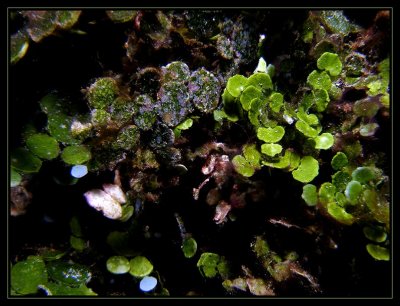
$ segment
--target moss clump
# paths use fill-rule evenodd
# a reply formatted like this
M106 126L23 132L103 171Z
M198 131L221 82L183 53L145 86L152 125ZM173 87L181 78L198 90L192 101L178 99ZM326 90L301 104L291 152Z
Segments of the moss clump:
M118 87L116 82L114 78L108 77L98 78L87 90L87 97L89 104L92 108L99 109L105 109L109 107L114 101L118 93Z
M221 88L218 79L211 73L203 68L201 68L193 72L190 77L188 85L189 91L190 96L195 107L202 112L206 113L210 113L217 107L219 100Z

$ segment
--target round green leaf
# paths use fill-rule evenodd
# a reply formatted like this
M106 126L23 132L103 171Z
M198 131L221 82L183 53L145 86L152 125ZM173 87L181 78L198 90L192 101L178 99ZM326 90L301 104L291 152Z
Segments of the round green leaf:
M254 144L252 145L245 145L243 148L243 154L248 163L255 168L259 167L261 156L260 152L257 150L255 145Z
M280 157L279 161L277 162L270 162L262 161L262 164L270 167L282 169L287 169L288 171L292 171L292 170L297 168L300 163L300 156L293 152L289 150L286 150L284 156Z
M237 97L239 97L242 92L247 84L248 81L247 78L242 75L235 75L231 77L230 77L227 82L227 86L226 88L230 95L236 98Z
M333 202L335 198L336 189L334 185L328 182L324 182L320 187L319 192L319 198L320 202L324 204L328 204L329 202Z
M359 167L352 172L352 176L353 180L360 182L362 184L375 179L376 177L376 175L372 168L368 167Z
M72 286L77 286L85 284L89 282L92 276L92 275L88 268L83 265L57 261L52 261L47 264L47 270L50 278L56 281Z
M100 109L104 109L112 104L117 94L118 89L116 81L110 77L105 77L103 78L99 78L92 84L88 90L87 96L89 103L92 108Z
M301 196L308 206L313 206L317 205L318 201L317 189L315 185L311 184L307 184L303 186L303 191Z
M253 166L242 156L241 155L237 155L232 159L232 163L236 171L242 175L246 177L250 177L254 174L255 170Z
M31 152L26 149L22 148L17 148L11 152L11 167L18 171L20 171L26 173L32 173L37 172L41 169L42 161L31 153Z
M346 187L348 183L352 180L350 175L346 172L342 171L337 171L332 177L332 182L336 189L341 191L345 190Z
M18 262L12 267L11 274L11 285L13 290L19 294L33 294L37 292L38 286L47 283L47 276L45 264L42 258L37 256L30 256L27 260Z
M272 89L273 87L271 79L269 75L270 74L259 72L261 73L255 73L248 78L247 86L249 86L251 85L257 88L262 91L264 91L268 89Z
M108 271L114 274L123 274L127 273L130 269L130 263L128 259L126 257L122 256L113 256L107 259L106 266Z
M315 148L318 149L323 149L325 150L331 148L334 143L334 138L332 134L328 133L324 133L314 138L316 145L315 143Z
M282 146L278 144L273 144L273 143L271 144L262 144L261 147L261 151L262 153L272 157L282 152Z
M89 150L86 146L80 145L76 145L74 146L69 146L64 149L61 155L62 160L66 163L68 164L77 165L82 164L86 162L91 159L91 154Z
M70 241L71 247L80 252L84 250L85 249L87 245L86 246L86 241L81 238L71 235L70 237Z
M308 183L312 181L318 174L319 170L319 166L318 161L311 156L304 156L301 160L300 164L298 168L292 172L293 178L303 183Z
M58 141L67 144L77 144L81 142L74 138L71 132L71 125L73 121L73 118L61 113L48 114L48 130L51 136L52 136Z
M319 69L328 71L331 76L335 76L339 75L342 69L342 64L337 54L328 52L326 52L321 55L317 61L317 66Z
M137 256L130 260L130 269L129 273L134 276L140 278L149 275L153 270L153 266L152 264L146 257L142 256Z
M249 85L251 86L247 86L243 91L240 97L240 101L242 105L242 108L247 111L250 109L251 102L253 99L260 98L261 96L261 91L257 88L255 86Z
M384 231L382 227L376 227L378 226L373 227L369 226L367 226L363 228L363 232L366 238L367 238L372 241L379 243L383 242L386 240L387 236L386 232Z
M277 111L278 113L283 105L283 96L281 93L275 92L276 93L272 93L269 98L270 102L270 106L273 111L277 113Z
M349 182L346 187L345 194L351 204L355 205L358 201L358 198L362 190L362 185L357 181L352 180L352 181Z
M125 222L131 218L134 212L134 208L133 205L123 205L122 208L122 216L118 219L122 222Z
M268 143L275 143L281 140L285 133L285 129L281 126L277 126L273 128L266 128L262 127L258 128L257 133L257 138L261 140Z
M331 165L334 170L339 170L344 167L348 164L348 160L346 154L343 153L343 152L340 152L336 153L334 157L333 157L331 161Z
M311 72L307 78L307 82L314 88L312 89L324 89L328 91L331 87L332 83L330 77L325 71L319 72L315 70Z
M371 118L375 116L380 108L379 104L375 101L371 99L367 98L355 102L353 108L354 113L358 116Z
M300 120L296 122L295 126L297 130L298 130L304 135L308 137L314 138L318 136L319 132L319 131L313 128L305 122L301 120Z
M186 258L190 258L194 256L196 254L197 248L197 244L196 240L192 238L188 238L183 241L182 248L183 253Z
M366 248L368 252L374 259L379 260L389 261L390 259L390 253L388 249L374 244L367 244Z
M330 100L327 90L323 89L318 89L314 91L313 90L314 95L315 103L318 112L322 112L325 111L326 107L327 107Z
M27 139L26 143L29 150L34 154L40 158L50 160L55 158L58 156L60 149L57 140L45 134L34 134Z
M340 206L335 202L329 202L327 206L327 210L330 215L339 222L344 224L347 225L351 225L354 221L354 217L350 214L346 212L344 208Z
M212 278L216 276L218 272L218 264L220 260L220 256L218 254L207 252L203 253L202 253L197 263L197 266L200 271L205 277Z
M10 171L10 187L15 187L19 185L22 179L22 176L13 168L11 168Z

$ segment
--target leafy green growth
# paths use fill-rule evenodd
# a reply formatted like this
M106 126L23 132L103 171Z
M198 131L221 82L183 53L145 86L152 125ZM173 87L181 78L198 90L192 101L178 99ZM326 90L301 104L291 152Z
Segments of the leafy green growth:
M380 245L371 244L367 244L366 248L368 252L374 259L378 260L389 261L390 259L390 254L388 249L384 247L378 246Z
M91 112L91 122L94 126L98 127L105 126L111 121L111 117L110 113L105 110L99 109L93 109Z
M354 113L358 116L370 118L374 117L377 113L380 108L379 104L373 100L369 98L364 98L366 99L356 101L354 104L353 109Z
M328 182L324 182L320 187L319 192L319 199L321 203L326 204L331 203L329 202L334 202L335 198L336 189L334 185Z
M327 210L330 215L337 221L346 225L351 225L355 221L353 216L351 214L347 213L345 209L337 204L336 202L331 202L327 204Z
M311 156L303 156L301 160L298 168L292 172L292 174L293 178L299 181L304 183L308 183L312 181L318 174L319 170L319 166L318 161Z
M337 54L328 52L324 52L318 59L317 62L317 66L319 69L328 71L331 76L338 76L340 73L342 69L342 64Z
M199 270L202 275L208 278L212 278L218 275L218 274L223 278L225 278L229 272L228 270L227 263L225 259L219 255L215 253L205 252L206 253L202 253L197 263L197 266Z
M116 149L121 149L126 150L128 151L133 149L136 148L139 142L140 133L138 128L134 125L129 125L120 130L114 143L113 142L113 147Z
M291 171L299 166L300 162L300 156L297 154L287 149L285 152L284 156L280 158L278 162L272 162L262 161L262 164L268 166L275 168L284 169Z
M116 97L117 96L118 88L116 81L110 77L105 77L103 78L98 78L88 89L87 94L87 98L89 103L92 108L99 109L105 109L111 105Z
M318 130L313 128L307 123L301 120L298 120L295 125L296 129L306 136L312 138L314 138L318 136L319 132Z
M347 185L352 179L350 175L346 172L342 171L337 171L332 177L332 183L336 188L337 190L344 191Z
M84 239L71 235L70 238L70 243L72 248L79 252L82 252L87 246L86 241Z
M347 185L345 190L345 194L350 203L354 205L358 203L358 199L360 195L362 190L362 186L358 181L352 180Z
M127 273L130 269L130 263L128 259L126 257L122 256L112 256L107 259L106 266L108 271L114 274L123 274Z
M317 205L318 201L318 197L317 190L316 186L312 184L307 184L303 186L303 191L301 196L308 206L313 206Z
M281 93L275 92L276 93L272 93L269 98L270 102L270 106L273 112L274 111L276 113L280 112L281 109L284 104L283 103L283 96Z
M262 153L272 157L282 152L282 147L281 145L272 143L273 144L262 144L261 147L261 151Z
M245 156L239 155L236 156L232 159L232 163L236 171L242 175L246 177L249 177L253 175L256 169L260 168L260 162L261 156L260 152L256 149L255 145L245 145L243 148L243 155Z
M262 236L257 236L255 241L253 245L252 243L252 248L258 258L263 258L267 256L269 254L270 250L269 246L266 240L261 237Z
M12 267L11 272L11 286L14 291L18 294L26 295L27 294L33 294L37 292L39 285L47 284L47 274L45 264L42 258L37 256L29 256L26 260L18 262Z
M44 261L50 261L57 260L63 257L63 256L67 253L62 251L54 249L45 249L44 251L40 253L40 255Z
M215 75L208 71L203 68L200 68L192 73L189 79L188 87L190 96L195 107L199 110L204 113L211 113L218 105L221 88L218 80Z
M179 137L181 133L182 130L188 130L193 124L193 119L189 118L187 119L175 127L174 130L175 137Z
M89 271L87 267L82 265L58 261L52 261L48 262L46 266L49 277L50 277L54 280L67 285L75 287L85 284L89 282L92 276L91 272Z
M331 161L331 165L334 170L339 170L344 167L347 166L348 162L347 156L343 152L339 152L337 153L336 153L334 157L333 157Z
M322 133L322 134L314 138L315 142L315 148L318 149L324 149L324 150L328 149L332 147L334 143L334 138L332 134L328 133Z
M253 99L260 98L261 96L261 90L252 85L250 85L245 88L240 96L240 101L244 110L248 111L250 110L250 106Z
M385 241L387 237L387 235L383 228L379 226L366 226L363 228L363 232L365 236L365 237L374 242L380 243Z
M379 127L380 126L376 123L369 123L365 124L360 124L360 135L365 137L372 136L374 135L376 131Z
M126 204L121 206L122 210L122 215L118 220L122 221L120 222L125 222L131 218L134 212L134 208L133 205Z
M241 75L235 75L228 79L226 88L228 93L233 97L235 98L239 97L242 92L247 84L248 83L248 79L245 77Z
M22 148L17 148L11 152L11 167L18 171L26 173L32 173L37 172L41 169L42 161L31 153L31 152L26 149Z
M257 133L257 138L261 140L268 143L275 143L281 140L285 133L285 128L281 126L277 126L273 128L266 128L262 127L258 128Z
M352 176L353 180L360 182L361 184L366 183L376 178L376 175L373 169L369 167L359 167L352 172Z
M341 34L339 35L345 36L352 32L356 31L359 27L352 23L344 16L343 11L337 10L324 10L320 12L320 15L323 22L326 26L331 32Z
M251 86L251 85L255 87L263 92L268 92L266 91L273 88L273 87L271 79L268 73L253 73L248 79L247 85L245 86Z
M40 158L50 160L55 158L59 155L60 149L57 140L45 134L34 134L27 139L26 143L29 150L34 154Z
M187 238L186 240L185 238L182 244L182 249L183 253L186 258L191 258L196 254L197 250L197 243L195 239L191 238Z
M321 112L325 111L326 107L327 107L330 100L328 92L324 89L317 89L313 91L313 93L314 99L317 111L320 112Z
M331 87L331 80L329 76L325 71L319 72L315 70L311 72L307 78L307 82L315 89L324 89L328 92Z
M179 61L174 61L161 68L162 70L163 83L166 83L172 81L176 81L183 82L187 81L190 76L190 70L187 64L183 62Z
M10 172L10 187L15 187L19 185L22 179L22 177L15 169L11 167Z
M345 207L348 203L348 201L345 195L341 192L337 192L335 195L335 199L337 204L342 207Z
M149 275L153 270L153 266L152 264L146 257L142 256L137 256L130 260L130 268L129 273L135 277L140 278Z
M73 118L63 113L59 113L49 113L48 116L48 126L47 126L49 134L54 137L58 141L67 144L73 145L74 144L78 144L81 142L72 135L71 126L73 122Z
M64 149L61 155L62 160L67 164L76 165L82 164L90 160L91 156L90 150L85 146L81 145L77 145L73 146L69 146L65 148Z
M159 102L158 114L162 119L168 126L175 126L182 122L186 117L193 109L193 106L190 100L189 91L187 87L183 82L179 81L170 81L162 86L158 92Z

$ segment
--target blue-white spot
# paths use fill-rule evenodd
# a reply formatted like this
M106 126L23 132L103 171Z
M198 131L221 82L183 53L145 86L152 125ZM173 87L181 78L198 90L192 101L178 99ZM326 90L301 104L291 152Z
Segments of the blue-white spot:
M153 290L156 286L157 284L157 280L155 277L151 276L145 276L140 282L139 286L141 291L146 292Z
M80 178L86 175L88 172L87 166L83 165L76 165L71 168L71 176L75 177L76 178Z

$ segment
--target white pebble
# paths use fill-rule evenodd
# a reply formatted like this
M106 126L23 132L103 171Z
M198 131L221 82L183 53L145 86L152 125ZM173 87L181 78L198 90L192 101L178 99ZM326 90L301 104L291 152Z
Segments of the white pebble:
M139 286L141 291L146 292L153 290L156 286L157 284L157 280L155 277L151 276L145 276L140 282Z
M87 166L83 165L76 165L71 168L71 176L72 176L76 178L81 178L87 174L88 172Z

